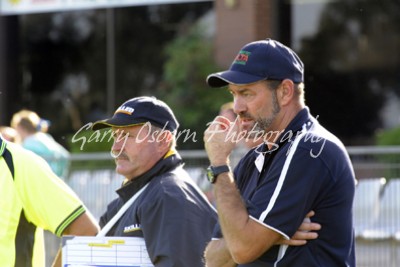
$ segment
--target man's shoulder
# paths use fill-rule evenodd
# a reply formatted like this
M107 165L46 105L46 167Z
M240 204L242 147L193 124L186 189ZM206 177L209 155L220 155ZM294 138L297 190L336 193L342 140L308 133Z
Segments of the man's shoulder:
M55 174L51 171L50 167L46 161L42 158L33 152L28 150L17 144L11 143L7 143L7 149L10 153L12 157L14 171L14 175L15 181L20 181L20 183L30 183L38 178L41 180L50 178L54 178ZM49 184L45 184L41 186L46 186Z
M344 169L349 175L353 175L351 160L346 148L339 138L322 127L316 127L304 133L300 140L298 140L297 148L290 147L289 150L294 149L296 158L300 160L295 163L302 165L305 164L312 163L315 169L318 166L329 169L331 173L341 173Z
M189 195L197 199L203 199L204 195L200 188L190 176L186 170L182 167L178 167L174 169L164 173L157 176L152 179L149 185L149 193L155 198L164 199L173 198L180 199L178 198L187 199Z
M153 187L156 187L160 190L166 191L167 190L178 190L180 188L184 187L186 188L189 184L193 186L197 186L186 170L181 167L177 167L170 170L157 175L157 176L152 179Z
M25 148L20 145L12 143L8 143L6 148L8 149L12 156L18 158L18 164L22 164L35 165L37 164L37 161L42 161L42 158L37 155L33 152Z

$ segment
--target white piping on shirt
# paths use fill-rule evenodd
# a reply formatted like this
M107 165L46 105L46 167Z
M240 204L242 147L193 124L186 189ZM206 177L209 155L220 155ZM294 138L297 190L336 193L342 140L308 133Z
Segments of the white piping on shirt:
M298 135L289 149L290 149L289 153L286 159L282 170L276 187L272 196L265 211L264 210L260 216L259 220L263 221L274 206L277 199L279 195L286 177L288 170L289 167L295 152L299 143L302 138L306 133L307 129L306 128L306 124L304 124L302 128L302 133ZM276 267L278 262L283 258L287 249L287 245L281 245L279 251L277 260L274 265Z

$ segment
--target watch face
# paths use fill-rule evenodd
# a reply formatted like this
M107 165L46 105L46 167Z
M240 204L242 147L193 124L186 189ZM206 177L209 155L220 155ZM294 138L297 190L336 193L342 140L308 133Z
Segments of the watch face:
M216 166L218 167L210 166L207 169L207 177L210 183L215 183L216 180L218 175L225 172L230 172L230 169L228 165L224 165L220 166Z
M207 170L207 177L209 181L209 182L214 183L215 179L214 173L211 167L208 167Z

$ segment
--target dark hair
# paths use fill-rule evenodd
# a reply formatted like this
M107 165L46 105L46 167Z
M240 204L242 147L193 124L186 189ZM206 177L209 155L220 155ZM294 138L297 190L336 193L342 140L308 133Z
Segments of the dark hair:
M304 83L302 82L300 83L294 83L294 91L295 95L299 97L300 101L305 102L304 89ZM282 80L265 80L266 83L268 88L272 91L276 91L282 82Z
M267 85L269 89L274 90L275 90L279 87L282 82L282 80L265 80Z

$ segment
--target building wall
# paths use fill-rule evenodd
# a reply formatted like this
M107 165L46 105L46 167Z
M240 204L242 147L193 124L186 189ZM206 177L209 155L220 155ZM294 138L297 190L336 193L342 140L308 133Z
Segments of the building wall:
M277 19L276 6L276 0L215 0L216 20L215 54L217 64L222 68L228 68L239 49L245 44L249 42L269 37L276 38Z

